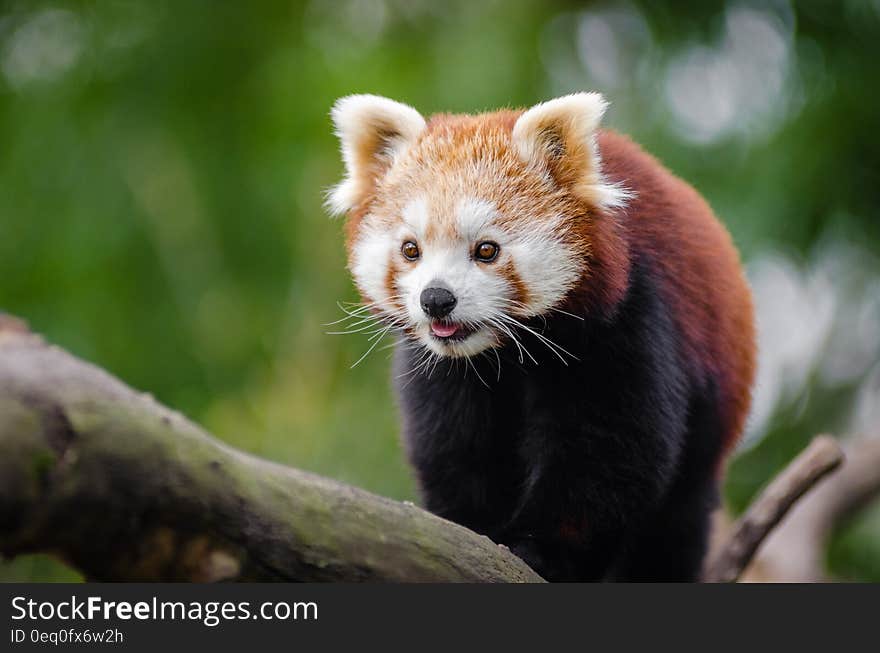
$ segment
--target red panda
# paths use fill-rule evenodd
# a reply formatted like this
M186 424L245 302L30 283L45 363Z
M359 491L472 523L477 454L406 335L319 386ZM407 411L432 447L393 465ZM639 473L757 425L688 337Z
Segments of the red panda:
M396 384L405 444L427 509L504 543L548 580L697 580L706 549L710 515L718 500L723 463L744 428L755 369L754 318L750 292L730 236L698 193L625 136L598 127L607 104L598 93L577 93L539 104L525 111L506 110L478 115L435 115L426 121L415 109L382 97L358 95L341 98L331 110L345 165L345 178L327 194L331 212L345 213L349 267L365 305L385 333L394 333Z

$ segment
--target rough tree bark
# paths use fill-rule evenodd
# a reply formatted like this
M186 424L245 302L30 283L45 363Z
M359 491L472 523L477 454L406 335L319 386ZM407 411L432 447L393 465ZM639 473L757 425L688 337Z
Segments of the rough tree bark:
M252 457L224 445L181 416L94 367L28 333L23 323L0 317L0 553L8 557L29 552L52 552L93 580L484 581L537 582L542 579L515 555L484 537L408 504L388 500L349 486Z
M840 470L798 502L761 545L756 557L744 574L744 579L752 581L797 582L818 582L830 580L825 565L825 554L829 538L835 528L869 504L880 494L880 437L863 436L845 442L843 447L847 461Z
M844 459L842 451L834 439L828 436L818 436L796 459L768 484L753 503L735 523L726 544L717 551L710 552L704 578L709 582L734 582L738 579L767 535L781 520L792 506L821 479L842 464Z
M179 414L131 389L102 370L42 341L16 319L0 315L0 554L7 557L34 552L50 552L95 580L227 580L541 582L541 578L516 556L482 536L411 505L390 500L312 474L264 461L224 445ZM781 477L799 479L780 492L770 491L772 519L762 519L757 527L735 529L714 555L725 563L724 574L708 569L709 579L734 580L766 534L799 496L840 461L834 441L822 440L820 459L810 454L799 457ZM752 507L759 512L766 509L767 494Z

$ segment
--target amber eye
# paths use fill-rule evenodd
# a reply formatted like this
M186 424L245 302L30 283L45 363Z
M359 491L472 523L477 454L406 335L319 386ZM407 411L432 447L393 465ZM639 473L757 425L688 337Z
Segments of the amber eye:
M485 241L478 244L475 250L475 257L478 261L485 262L492 262L497 256L500 249L496 243L488 241Z
M418 259L420 255L419 249L416 243L412 241L407 241L403 243L401 248L401 252L407 259L412 261Z

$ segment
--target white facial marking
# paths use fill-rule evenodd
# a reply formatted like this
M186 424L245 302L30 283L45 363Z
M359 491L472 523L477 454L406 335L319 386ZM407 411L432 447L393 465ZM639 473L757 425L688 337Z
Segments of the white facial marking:
M361 292L370 302L388 302L389 294L385 282L388 271L390 253L395 246L393 235L386 230L370 226L365 226L360 236L353 245L353 253L351 270L353 277Z
M491 324L501 313L520 318L541 314L557 304L574 284L580 273L574 254L560 238L565 229L563 216L528 218L499 222L500 212L495 202L467 195L453 204L454 235L448 230L436 230L440 237L430 240L423 239L431 220L440 219L427 196L418 196L408 202L401 212L402 223L395 229L366 231L356 247L355 275L363 289L370 289L374 300L386 297L387 257L399 256L400 244L409 237L418 241L421 256L414 262L402 262L396 284L411 327L423 344L436 353L445 356L472 356L501 343L500 330ZM444 286L455 295L457 303L447 320L478 329L462 341L440 341L431 334L432 319L421 307L421 291L435 285ZM499 259L492 263L479 263L473 256L474 247L483 240L495 241L500 247ZM514 269L528 291L528 306L514 305L516 290L501 269Z
M418 238L422 237L427 230L428 223L430 216L427 198L420 196L406 204L402 211L402 217L404 222L412 231L414 236Z
M525 315L532 316L541 314L560 302L570 288L575 284L581 273L573 252L559 238L557 232L561 227L556 220L549 224L557 224L556 228L536 225L534 229L509 243L507 249L515 263L517 272L528 293L528 309ZM543 220L541 224L548 225Z
M450 237L447 230L438 230L442 235L440 240L419 240L420 256L418 260L405 266L397 281L412 326L425 345L436 353L447 356L470 356L498 344L493 331L484 327L485 320L504 307L502 299L510 296L511 292L504 278L474 261L472 254L477 239L492 236L491 223L498 213L493 203L473 198L465 198L456 204L454 216L456 235ZM457 303L448 320L474 327L483 327L462 341L441 342L431 335L431 319L421 307L421 292L433 285L440 285L447 288L455 295ZM430 220L439 218L431 213L431 207L426 197L417 197L409 202L402 212L403 226L398 236L405 238L407 234L418 238L427 232Z
M487 236L486 232L498 214L498 209L493 202L472 197L466 197L459 201L456 213L459 232L463 238L473 243Z
M369 215L364 218L362 232L353 247L352 273L363 295L383 307L386 313L400 319L399 311L391 304L387 284L388 269L393 260L400 271L395 280L395 291L405 311L405 320L422 344L441 356L465 357L475 355L504 341L504 331L493 325L501 313L520 319L544 313L562 300L581 274L575 253L563 240L565 216L524 216L503 220L496 203L467 195L453 204L454 230L438 229L435 239L425 239L431 220L440 220L429 197L421 194L405 204L396 227ZM444 286L456 296L457 304L446 320L477 329L463 340L441 340L432 335L432 319L421 307L421 292L435 285ZM490 264L474 260L474 248L482 240L491 240L500 246L499 258ZM503 271L512 268L526 288L528 305L524 307L514 303L517 290ZM405 261L399 249L406 239L416 239L421 253L416 261Z

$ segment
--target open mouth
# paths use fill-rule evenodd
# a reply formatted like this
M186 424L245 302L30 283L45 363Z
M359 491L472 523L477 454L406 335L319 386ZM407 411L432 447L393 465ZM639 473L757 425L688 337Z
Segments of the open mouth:
M432 337L442 342L457 342L462 341L474 333L477 329L460 323L443 320L433 320L430 325Z

